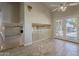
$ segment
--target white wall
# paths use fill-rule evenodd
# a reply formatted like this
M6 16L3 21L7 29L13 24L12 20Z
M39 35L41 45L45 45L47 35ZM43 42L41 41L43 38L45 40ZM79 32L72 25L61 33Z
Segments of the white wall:
M25 18L21 15L25 15L23 13L24 10L23 8L23 4L22 2L19 6L18 3L12 3L2 2L4 3L0 2L0 10L2 11L3 15L3 23L11 23L9 24L14 23L18 23L20 21L20 19ZM20 6L20 10L19 8ZM20 14L20 12L21 12L21 13ZM23 22L23 21L22 20L22 22ZM17 21L18 21L18 22L17 22Z
M32 42L32 23L36 23L45 24L51 24L51 20L50 15L48 10L45 6L40 3L35 2L37 3L33 2L32 4L31 2L27 2L27 4L26 2L24 7L25 11L24 13L25 13L24 17L25 15L24 19L25 21L24 25L25 23L25 29L24 27L25 33L24 31L25 35L25 44L31 44ZM27 8L28 4L30 6L32 6L32 9L30 13Z
M30 13L28 11L26 3L24 5L24 38L25 36L24 41L24 45L31 44L32 44L32 23L30 17Z
M24 18L24 7L23 9L24 6L22 2L19 6L17 3L6 3L8 2L2 3L1 1L0 6L0 10L2 13L2 21L3 25L7 26L6 25L10 26L13 25L11 26L17 25L17 23L21 22L19 23L23 25L24 20L23 22ZM4 40L4 44L3 41L2 42L0 38L0 46L3 44L4 45L4 49L7 48L11 48L19 45L20 41L20 40L23 41L21 39L23 38L18 38L21 36L19 35L15 36L14 38L14 36L12 37L8 37L6 36L6 39ZM4 30L6 35L11 35L12 35L16 34L20 32L20 28L11 28L7 27L9 28L6 27L5 30ZM23 43L22 41L21 43ZM20 7L20 8L19 9L19 7Z
M37 2L35 3L36 2L30 3L29 2L25 4L32 6L31 16L30 14L31 18L29 18L33 20L31 20L32 22L33 23L37 23L46 24L50 24L51 23L49 11L45 6L40 3Z
M2 12L3 16L3 22L6 23L4 22L10 23L11 21L12 16L11 15L12 11L11 13L11 8L12 8L10 4L8 3L0 3L0 8Z
M20 3L20 24L23 25L24 25L24 3Z

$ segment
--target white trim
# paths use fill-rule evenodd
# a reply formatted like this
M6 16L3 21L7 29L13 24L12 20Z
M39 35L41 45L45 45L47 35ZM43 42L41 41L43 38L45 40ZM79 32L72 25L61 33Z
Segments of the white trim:
M28 44L24 44L24 46L28 46L33 44L31 43L26 43Z

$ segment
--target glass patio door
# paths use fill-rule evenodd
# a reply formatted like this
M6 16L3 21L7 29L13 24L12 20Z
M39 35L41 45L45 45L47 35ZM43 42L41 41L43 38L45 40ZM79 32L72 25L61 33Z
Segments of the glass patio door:
M76 18L70 17L72 18L68 18L56 20L55 27L55 38L66 40L77 42L78 40L78 25L77 27L78 23L78 18Z
M56 19L55 30L55 38L57 38L62 39L63 37L63 31L62 27L63 29L63 24L61 19L57 20Z
M66 30L66 40L75 41L77 41L77 32L78 34L77 29L77 18L67 18L66 20L65 18Z

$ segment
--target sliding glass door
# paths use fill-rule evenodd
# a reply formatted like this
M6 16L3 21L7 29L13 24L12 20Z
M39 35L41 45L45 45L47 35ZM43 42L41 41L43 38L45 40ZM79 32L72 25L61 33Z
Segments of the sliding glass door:
M55 34L56 38L61 38L62 40L63 36L63 28L62 30L63 25L62 20L58 19L60 20L56 20L55 29Z
M78 18L77 18L69 17L71 18L67 18L56 20L55 25L55 38L66 40L77 42L78 40Z
M66 24L66 39L69 40L73 41L74 39L74 41L77 40L77 25L76 27L77 23L77 19L75 18L68 18L65 20Z

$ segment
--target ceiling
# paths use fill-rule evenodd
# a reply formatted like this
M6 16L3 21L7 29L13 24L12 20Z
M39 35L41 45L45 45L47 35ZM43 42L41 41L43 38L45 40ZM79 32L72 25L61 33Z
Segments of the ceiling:
M52 10L58 7L59 5L60 7L60 4L68 3L66 4L75 3L79 3L77 2L43 2L43 4L49 8L51 10ZM75 4L75 6L76 6L76 5Z

